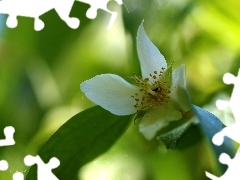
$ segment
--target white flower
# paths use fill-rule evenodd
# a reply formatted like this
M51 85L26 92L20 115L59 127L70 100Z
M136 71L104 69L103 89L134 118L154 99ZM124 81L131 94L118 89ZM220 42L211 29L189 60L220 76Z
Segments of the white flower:
M88 80L83 82L80 86L81 89L89 99L98 105L116 115L129 115L134 113L143 114L139 127L140 132L149 140L153 138L159 130L168 125L170 121L178 120L182 118L182 113L191 110L185 89L185 67L183 64L177 69L172 72L172 64L168 68L166 61L155 45L149 39L146 34L142 23L138 29L137 38L137 51L141 67L142 77L134 75L136 81L136 85L132 85L119 76L112 74L104 74L98 75Z

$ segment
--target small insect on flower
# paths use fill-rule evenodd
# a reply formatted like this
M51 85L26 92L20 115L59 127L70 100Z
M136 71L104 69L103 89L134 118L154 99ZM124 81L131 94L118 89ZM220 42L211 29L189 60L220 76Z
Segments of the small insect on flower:
M186 112L190 110L190 104L186 95L185 78L185 66L183 65L173 71L172 68L172 64L168 67L165 59L154 44L150 40L146 34L142 23L139 28L137 34L137 50L141 68L142 75L140 76L133 74L136 84L131 84L119 76L114 74L101 74L81 83L80 87L81 89L89 99L98 105L116 115L127 115L137 113L141 117L141 121L139 124L139 129L146 139L151 140L159 130L168 125L170 121L178 120L182 118L182 112Z

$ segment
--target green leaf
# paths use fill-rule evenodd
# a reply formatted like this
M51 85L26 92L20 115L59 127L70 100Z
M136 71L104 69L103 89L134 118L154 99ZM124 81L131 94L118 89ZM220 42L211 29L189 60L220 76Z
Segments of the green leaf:
M157 139L162 141L166 147L166 148L171 150L175 149L180 138L182 138L183 133L187 131L191 125L195 123L194 119L192 119L188 121L182 124L182 125L175 128L168 132L161 135L157 137Z
M53 173L60 179L69 179L73 180L77 178L79 168L85 164L108 150L117 140L125 131L131 121L132 116L118 116L114 115L98 106L94 107L79 113L74 116L56 131L43 147L38 154L43 160L46 164L53 157L57 157L60 161L60 166L55 169L53 169ZM36 167L32 167L29 172L26 179L29 180L33 180L37 179Z
M200 122L201 130L202 128L203 133L211 145L213 151L216 158L217 160L222 152L229 154L232 158L234 156L236 151L232 140L228 138L225 138L223 143L221 146L217 146L212 143L212 139L215 134L221 131L224 127L220 119L216 117L216 116L205 110L197 106L193 106L193 110L194 110L196 115L197 115ZM218 162L216 163L219 164L220 170L224 173L227 167Z
M176 127L169 129L167 129L158 136L157 139L162 141L166 147L167 149L171 149L172 150L176 148L181 149L188 147L202 138L201 131L202 131L203 136L207 139L210 144L215 156L216 161L218 159L220 154L224 152L228 154L232 157L234 157L236 151L232 140L226 137L223 144L221 146L217 146L212 143L212 137L217 133L221 131L224 127L220 119L219 119L215 116L209 112L199 107L195 106L192 107L192 108L199 121L195 119L191 119L181 124L177 124L177 122L173 122L171 123ZM225 171L227 166L221 165L220 168L221 171ZM179 121L178 122L179 123L183 120ZM191 111L189 114L190 114L191 117ZM173 124L176 123L175 125Z

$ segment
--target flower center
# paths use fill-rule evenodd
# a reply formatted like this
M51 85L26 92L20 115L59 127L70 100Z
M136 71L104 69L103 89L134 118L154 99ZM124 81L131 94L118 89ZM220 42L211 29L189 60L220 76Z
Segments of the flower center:
M165 68L162 68L161 72L154 71L154 73L150 73L150 78L141 79L143 78L140 76L136 76L134 73L135 80L137 85L139 85L139 92L132 96L131 97L135 99L136 103L134 106L137 110L137 112L139 112L152 108L160 106L168 102L169 98L169 93L171 93L170 89L170 85L167 84L169 83L163 80L168 78L163 78L163 76L171 76L171 74L169 73L164 73Z

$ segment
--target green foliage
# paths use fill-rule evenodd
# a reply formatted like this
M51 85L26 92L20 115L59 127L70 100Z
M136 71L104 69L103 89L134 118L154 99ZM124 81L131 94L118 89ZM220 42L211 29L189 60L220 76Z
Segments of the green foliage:
M187 85L192 101L199 106L215 114L221 119L225 118L226 113L217 110L215 104L216 99L223 97L228 100L233 86L226 86L222 81L223 74L227 72L237 73L239 68L240 36L240 5L239 0L220 1L192 0L175 1L161 0L123 0L124 4L121 8L117 21L114 26L114 30L106 31L109 15L103 11L99 11L99 16L93 20L87 19L85 14L89 6L83 3L76 1L69 16L81 18L80 28L74 30L68 27L58 16L54 9L40 17L45 23L45 28L39 32L34 31L32 18L18 17L18 27L14 29L7 28L5 24L7 15L1 22L0 73L0 130L9 125L14 126L16 130L15 137L17 145L10 147L0 148L1 159L7 159L10 165L10 172L0 172L0 179L12 179L12 173L18 170L23 171L28 168L23 162L23 157L28 154L36 154L44 142L68 119L75 114L93 105L90 101L85 98L78 88L80 83L98 74L107 73L119 74L129 80L133 72L140 74L139 64L136 52L136 30L144 18L144 27L151 40L160 50L169 63L174 62L173 70L182 64L186 64ZM223 127L214 125L219 121L207 112L198 108L198 112L202 118L203 124L186 126L186 131L180 130L181 138L177 140L175 151L166 151L165 147L159 146L159 141L146 141L138 131L138 126L130 125L130 132L124 133L124 144L115 143L113 148L121 150L137 163L129 165L134 173L139 164L145 164L140 171L150 175L147 179L178 179L180 170L182 180L201 180L206 178L204 172L208 170L214 172L215 168L210 160L216 157L214 150L210 152L205 152L209 147L218 148L211 145L211 135ZM50 155L57 156L56 152L49 152L49 156L44 155L45 162L49 161ZM120 151L112 152L112 156L117 156ZM208 137L208 143L204 142L202 137ZM36 173L31 169L32 178ZM131 177L131 171L126 173ZM129 147L124 152L124 147ZM119 124L125 122L119 120ZM202 134L200 126L204 130ZM2 131L0 137L4 137ZM63 160L59 168L62 168ZM173 136L178 137L176 132ZM59 170L55 168L54 173ZM65 145L58 148L65 148ZM43 147L51 146L47 144ZM113 160L105 158L109 161Z
M183 133L189 133L188 130L192 125L193 124L195 123L193 119L192 119L185 122L181 125L174 128L168 132L161 135L157 137L157 138L163 142L167 149L172 150L179 147L179 140L186 137L182 136L185 134ZM188 146L190 146L192 144L188 142L187 145ZM180 145L181 147L181 144Z
M60 165L57 169L53 170L54 174L60 179L70 179L72 180L77 179L78 173L79 168L85 164L108 150L117 140L125 131L131 121L132 116L118 116L114 115L98 106L94 107L79 113L74 116L68 121L56 132L52 136L46 143L40 151L39 154L43 161L47 163L52 157L57 157L60 161ZM31 168L27 176L27 180L32 180L36 179L36 168Z
M172 150L176 148L176 149L180 149L185 148L192 145L192 142L197 142L201 137L199 133L201 132L206 139L210 146L212 151L213 151L215 156L215 160L217 160L220 154L224 152L233 157L236 152L235 147L233 141L227 137L221 146L217 146L212 143L212 137L217 133L221 131L224 127L220 119L211 113L197 106L193 106L193 111L196 117L186 121L180 125L177 126L169 131L158 136L158 139L162 141L166 147L168 149ZM219 165L222 171L226 170L226 166ZM188 130L190 129L194 129L192 128L196 129L193 131ZM195 136L194 135L198 134L198 136L193 137ZM191 138L189 140L189 136L190 134Z

